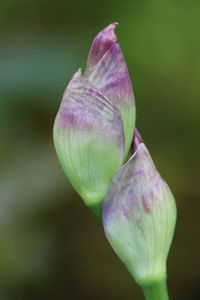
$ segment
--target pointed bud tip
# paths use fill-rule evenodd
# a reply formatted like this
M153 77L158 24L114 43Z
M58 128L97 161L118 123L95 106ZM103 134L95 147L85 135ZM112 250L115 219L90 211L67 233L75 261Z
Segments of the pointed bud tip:
M103 33L104 38L111 41L111 42L115 43L117 42L117 38L114 31L115 29L119 24L118 22L114 22L112 23L103 29L99 34L102 35Z
M110 24L102 30L105 32L115 33L114 32L115 28L120 24L118 22L114 22Z
M106 27L98 33L94 39L89 52L85 74L89 74L93 69L97 63L101 60L104 55L113 45L113 44L117 43L117 38L114 32L115 29L118 24L118 22L113 22Z
M112 26L110 25L114 26L114 30L116 27L117 26L120 24L118 22L114 22L109 25Z

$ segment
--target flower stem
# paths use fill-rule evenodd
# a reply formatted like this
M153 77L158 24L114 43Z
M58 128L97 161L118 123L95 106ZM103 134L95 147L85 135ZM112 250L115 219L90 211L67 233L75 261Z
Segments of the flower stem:
M167 288L166 280L165 279L163 280L150 283L152 284L142 286L142 287L145 297L146 300L169 300L169 298Z
M101 205L99 204L95 204L97 205L90 206L90 208L95 216L96 216L97 220L101 223L102 223L101 208Z

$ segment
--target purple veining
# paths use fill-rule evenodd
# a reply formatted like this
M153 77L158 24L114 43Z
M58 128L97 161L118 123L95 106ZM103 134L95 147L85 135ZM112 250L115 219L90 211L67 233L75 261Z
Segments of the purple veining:
M109 25L100 32L97 35L93 41L89 53L87 63L85 74L88 74L94 67L103 56L109 49L112 45L116 43L117 41L116 34L115 36L114 30L118 24L119 23L115 22Z
M82 75L80 70L75 73L64 94L59 111L58 112L55 124L64 131L69 130L86 130L92 134L95 134L103 139L105 137L109 137L110 141L115 141L121 152L124 153L124 136L123 125L120 114L118 110L100 91L96 90L84 75Z
M89 80L93 83L96 88L118 107L119 104L124 103L129 103L129 105L134 105L134 98L132 86L127 67L121 50L118 44L113 44L96 66L87 76Z

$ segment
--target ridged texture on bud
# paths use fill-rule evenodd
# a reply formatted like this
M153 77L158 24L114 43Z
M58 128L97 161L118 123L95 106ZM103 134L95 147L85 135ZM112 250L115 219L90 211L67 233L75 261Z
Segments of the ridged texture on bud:
M120 168L116 175L112 179L109 190L103 205L103 222L106 235L112 247L127 267L137 282L142 285L149 284L153 281L162 280L166 275L166 260L173 236L176 218L176 208L174 198L166 182L162 179L155 166L148 151L137 130L135 131L134 142L135 152L126 164Z
M58 156L65 171L68 177L71 181L74 187L79 193L87 204L95 205L103 199L106 193L108 184L113 174L121 165L123 161L124 149L124 143L123 126L120 115L117 109L113 106L111 102L95 89L91 85L87 78L82 75L80 70L73 77L66 90L55 122L54 131L54 141Z
M91 207L101 203L106 195L109 183L113 175L116 171L123 163L127 155L130 148L135 122L135 106L133 93L128 71L114 32L117 23L112 23L97 35L92 44L89 54L85 73L83 76L80 70L76 72L69 84L64 94L61 105L57 114L54 127L54 141L56 150L64 171L74 187L82 197L86 204Z
M125 141L125 148L124 159L127 155L128 154L133 136L133 130L135 123L135 103L132 86L128 71L125 60L117 40L114 30L119 23L114 22L108 26L97 35L92 44L89 54L85 73L92 84L118 108L122 117L124 129Z

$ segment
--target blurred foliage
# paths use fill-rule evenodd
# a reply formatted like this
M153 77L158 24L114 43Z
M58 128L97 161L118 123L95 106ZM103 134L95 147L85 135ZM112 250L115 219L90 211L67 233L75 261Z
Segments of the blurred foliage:
M0 118L0 131L1 135L0 156L0 299L5 300L46 299L52 300L71 299L102 299L106 300L119 299L143 299L139 289L107 243L101 227L73 190L67 181L56 157L52 141L52 126L64 90L72 74L80 67L84 68L88 50L92 40L98 31L113 21L118 21L120 25L117 29L118 38L126 59L133 82L137 105L137 123L159 169L170 185L177 199L178 211L178 222L174 241L169 258L169 288L173 299L200 299L199 285L200 269L199 259L200 245L198 235L200 202L199 179L199 133L200 87L199 83L200 71L200 41L199 37L200 19L200 2L196 0L167 0L83 1L17 0L0 0L0 99L1 103Z

